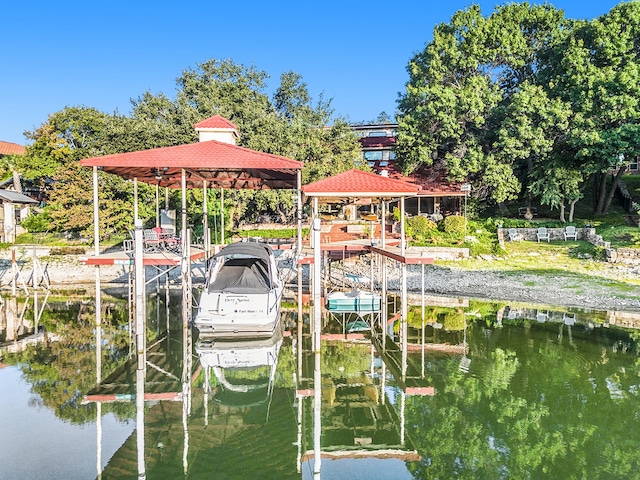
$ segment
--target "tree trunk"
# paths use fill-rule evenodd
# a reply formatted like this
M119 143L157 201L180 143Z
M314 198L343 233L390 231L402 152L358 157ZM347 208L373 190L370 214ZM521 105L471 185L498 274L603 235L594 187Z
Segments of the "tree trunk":
M603 214L606 196L607 190L607 174L601 173L595 177L599 180L599 184L597 190L597 200L596 207L594 211L594 215L601 215Z
M578 199L577 199L570 201L569 214L569 222L573 222L574 220L574 218L575 206L578 201Z
M505 203L506 202L498 202L498 206L500 213L504 216L509 216L510 213L508 208Z
M566 223L565 216L565 207L564 198L560 203L560 220L564 223Z
M607 214L614 197L616 191L621 178L624 174L625 170L624 168L620 167L616 173L613 177L611 186L605 201L604 208L602 212L603 216Z

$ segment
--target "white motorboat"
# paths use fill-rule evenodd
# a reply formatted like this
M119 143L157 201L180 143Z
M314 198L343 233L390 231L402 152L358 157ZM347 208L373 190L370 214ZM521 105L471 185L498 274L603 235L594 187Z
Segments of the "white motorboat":
M213 261L208 271L205 286L200 298L198 310L194 323L201 333L216 336L244 336L257 337L272 336L279 322L281 301L283 290L283 282L279 279L274 255L270 245L252 242L238 242L226 246L213 256Z

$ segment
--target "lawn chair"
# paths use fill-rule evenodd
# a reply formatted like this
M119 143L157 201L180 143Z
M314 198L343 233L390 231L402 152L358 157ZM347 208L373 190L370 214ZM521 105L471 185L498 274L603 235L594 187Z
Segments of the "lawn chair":
M517 231L517 229L513 228L509 228L508 230L509 240L512 242L516 241L520 241L520 243L523 239L523 238L522 234Z
M550 236L548 231L546 227L539 227L537 231L537 241L539 242L542 240L546 240L548 243L550 240Z
M565 229L564 236L564 240L567 241L567 239L572 238L573 240L577 240L577 231L575 226L567 226Z

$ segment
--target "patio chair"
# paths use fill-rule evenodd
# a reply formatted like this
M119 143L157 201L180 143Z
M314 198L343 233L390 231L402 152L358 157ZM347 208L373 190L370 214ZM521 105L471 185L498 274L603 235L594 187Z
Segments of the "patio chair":
M548 243L550 240L550 236L548 231L546 227L539 227L537 231L537 241L539 242L542 240L546 240Z
M538 310L536 313L536 321L540 323L544 323L549 319L549 315L548 311L544 310Z
M182 244L182 239L180 235L175 235L174 230L170 229L163 228L161 233L164 245L166 249L175 252L179 252Z
M509 228L508 230L509 240L512 242L516 241L520 241L520 243L523 239L523 238L522 234L517 231L517 229L513 228Z
M575 226L568 226L565 228L564 237L565 242L567 239L572 238L573 240L577 240L577 231Z
M143 240L144 250L147 252L156 251L162 247L162 241L157 230L155 229L143 229Z

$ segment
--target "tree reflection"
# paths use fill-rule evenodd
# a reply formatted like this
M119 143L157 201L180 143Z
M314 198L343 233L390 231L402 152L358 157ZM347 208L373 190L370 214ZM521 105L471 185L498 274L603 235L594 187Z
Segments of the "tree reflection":
M57 341L45 342L32 346L15 356L15 361L20 363L24 380L31 385L31 391L39 397L33 399L38 405L47 407L54 411L57 417L75 424L83 424L95 421L95 404L81 405L85 393L96 384L95 305L88 302L50 302L46 316L42 317L46 331L57 336ZM129 350L126 312L124 303L115 301L103 302L102 323L102 375L106 376L127 359ZM106 407L108 411L113 411L118 417L130 417L130 408L125 405L112 404Z
M636 478L640 465L638 423L638 361L630 370L628 354L636 349L615 349L610 346L620 341L609 337L609 347L579 338L589 333L574 329L574 346L562 342L558 325L511 327L496 340L483 341L488 332L478 326L470 330L473 362L472 375L460 373L456 359L433 360L429 364L438 393L432 397L410 397L407 402L407 429L424 460L409 466L416 478Z

